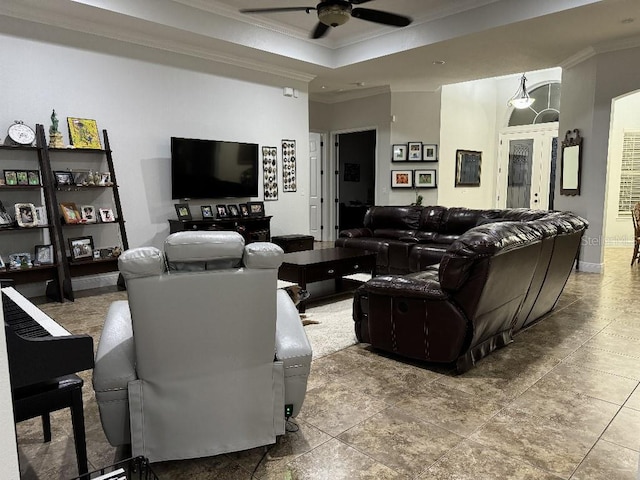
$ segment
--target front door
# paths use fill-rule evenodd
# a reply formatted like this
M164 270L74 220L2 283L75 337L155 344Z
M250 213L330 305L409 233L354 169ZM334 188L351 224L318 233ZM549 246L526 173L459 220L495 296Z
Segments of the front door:
M551 185L552 161L555 157L554 151L554 138L557 138L557 123L545 124L540 127L534 126L528 126L528 131L507 129L500 134L500 156L498 172L497 197L497 208L516 208L549 209L553 186Z

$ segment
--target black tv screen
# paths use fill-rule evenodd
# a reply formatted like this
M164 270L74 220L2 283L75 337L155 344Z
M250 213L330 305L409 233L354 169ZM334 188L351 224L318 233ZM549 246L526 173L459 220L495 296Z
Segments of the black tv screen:
M254 197L258 195L258 144L171 137L171 165L172 199L190 199L240 197Z

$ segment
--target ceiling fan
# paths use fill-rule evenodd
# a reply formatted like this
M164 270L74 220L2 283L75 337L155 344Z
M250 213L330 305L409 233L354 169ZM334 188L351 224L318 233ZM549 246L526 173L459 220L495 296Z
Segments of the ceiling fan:
M284 12L305 11L308 15L312 10L316 10L319 22L311 34L311 38L316 39L323 37L328 31L330 27L336 27L345 23L352 17L368 21L392 26L403 27L408 25L412 22L411 18L401 15L373 9L353 7L355 5L366 3L373 0L327 0L319 3L314 7L307 7L303 6L295 7L259 8L253 9L241 9L240 13L273 13Z

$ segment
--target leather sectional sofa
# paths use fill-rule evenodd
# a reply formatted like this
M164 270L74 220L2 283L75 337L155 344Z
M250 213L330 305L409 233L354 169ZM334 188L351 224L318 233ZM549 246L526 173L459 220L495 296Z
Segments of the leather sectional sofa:
M535 211L523 209L501 210L477 210L458 208L412 207L374 207L365 215L365 228L343 232L335 245L353 248L364 248L378 252L378 269L388 273L375 277L355 292L353 313L357 339L379 349L418 360L456 364L458 372L464 372L490 352L512 341L514 333L530 325L554 307L571 272L587 221L568 212Z

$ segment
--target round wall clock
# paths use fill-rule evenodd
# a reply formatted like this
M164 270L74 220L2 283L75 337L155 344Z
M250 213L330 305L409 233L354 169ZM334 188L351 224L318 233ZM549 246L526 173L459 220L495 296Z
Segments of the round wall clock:
M10 139L17 144L22 145L30 145L35 141L36 135L33 129L21 121L14 121L16 122L9 127L7 132Z

